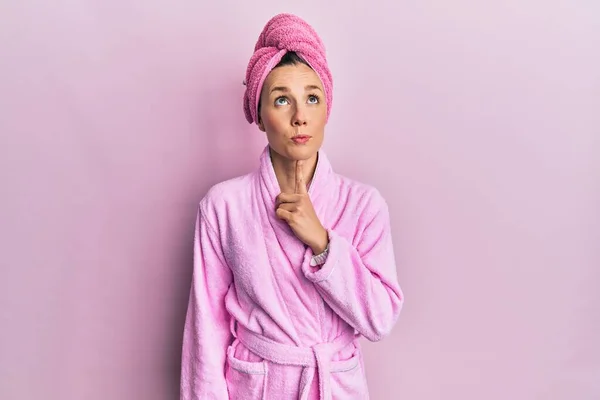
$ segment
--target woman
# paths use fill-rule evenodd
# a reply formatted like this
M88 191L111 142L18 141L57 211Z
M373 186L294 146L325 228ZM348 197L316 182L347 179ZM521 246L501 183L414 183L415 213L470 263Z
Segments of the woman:
M322 41L307 23L294 15L280 14L269 20L260 36L246 73L244 107L247 120L266 133L268 143L261 156L258 171L214 185L200 202L196 224L193 279L184 334L180 399L367 399L368 395L363 361L358 340L361 335L372 341L380 340L391 331L401 310L403 297L397 278L387 205L377 190L334 173L321 147L332 102L332 82Z

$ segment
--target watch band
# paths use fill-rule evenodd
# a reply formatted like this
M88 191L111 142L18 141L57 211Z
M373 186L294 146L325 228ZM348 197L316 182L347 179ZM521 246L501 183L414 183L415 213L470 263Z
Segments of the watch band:
M316 266L324 264L328 255L329 245L327 245L324 251L321 253L317 255L313 255L311 259L310 265L312 266Z

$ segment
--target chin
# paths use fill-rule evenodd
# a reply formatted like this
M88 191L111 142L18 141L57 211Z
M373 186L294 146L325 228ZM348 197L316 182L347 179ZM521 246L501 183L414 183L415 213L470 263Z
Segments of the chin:
M302 146L294 145L286 151L286 157L294 161L307 160L315 156L319 149L319 147L313 146L307 145L309 146Z
M297 161L308 160L315 156L321 147L319 143L308 143L304 145L299 145L294 143L276 141L275 143L268 142L272 152L276 153L280 157L292 161Z

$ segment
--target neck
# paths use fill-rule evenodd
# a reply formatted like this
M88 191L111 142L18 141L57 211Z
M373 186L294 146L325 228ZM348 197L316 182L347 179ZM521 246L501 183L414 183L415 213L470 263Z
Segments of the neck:
M285 158L270 149L270 157L279 186L282 193L295 193L296 185L296 161ZM308 186L311 182L317 165L318 154L316 154L309 159L305 160L303 167L304 176Z

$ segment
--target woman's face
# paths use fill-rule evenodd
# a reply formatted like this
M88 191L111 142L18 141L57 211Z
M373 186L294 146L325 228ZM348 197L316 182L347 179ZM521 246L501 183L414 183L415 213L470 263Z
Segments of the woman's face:
M290 160L306 160L314 156L322 145L327 114L325 95L322 84L318 76L311 68L304 64L298 64L278 67L272 70L266 78L261 92L259 128L266 133L270 147L279 155Z

